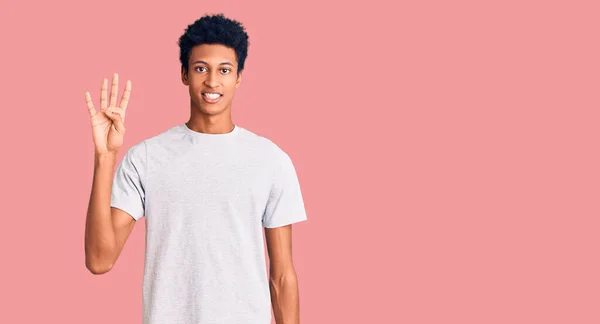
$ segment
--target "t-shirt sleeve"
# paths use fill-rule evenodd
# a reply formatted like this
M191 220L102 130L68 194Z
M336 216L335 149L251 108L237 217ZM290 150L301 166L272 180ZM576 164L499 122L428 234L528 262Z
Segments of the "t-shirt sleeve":
M307 220L307 217L299 182L295 168L288 154L284 152L276 165L275 176L271 184L271 188L268 200L262 220L263 226L269 228L279 227Z
M145 190L144 185L146 165L146 145L144 141L129 149L120 163L113 178L111 197L111 206L125 211L137 221L144 216L145 208Z

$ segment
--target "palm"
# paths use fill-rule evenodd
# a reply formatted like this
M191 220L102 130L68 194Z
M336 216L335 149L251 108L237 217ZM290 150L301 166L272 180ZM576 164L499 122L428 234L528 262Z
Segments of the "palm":
M116 129L112 120L107 116L105 112L101 111L95 114L91 119L92 128L94 144L98 148L106 149L97 153L106 153L110 151L117 151L121 146L123 142L123 134L119 134Z
M116 106L118 90L118 75L114 73L110 99L110 104L107 103L107 79L103 80L101 91L101 110L97 111L94 109L90 94L86 92L86 100L90 114L90 119L92 127L92 132L95 149L97 154L116 153L122 145L125 131L124 124L126 108L129 100L131 89L131 82L128 80L119 106Z

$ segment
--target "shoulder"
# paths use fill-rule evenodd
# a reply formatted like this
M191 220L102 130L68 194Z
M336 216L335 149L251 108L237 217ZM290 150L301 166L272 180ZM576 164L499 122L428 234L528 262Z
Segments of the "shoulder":
M265 136L256 133L244 128L240 128L240 137L244 145L255 150L261 154L269 160L279 163L285 162L286 160L290 159L289 155L281 146L271 139Z
M245 143L245 147L252 147L255 153L259 153L260 157L259 159L270 175L271 183L280 184L293 183L293 179L296 175L296 170L290 154L282 147L282 145L267 137L249 131L245 130L243 132L248 141L253 143Z
M137 160L144 158L145 158L146 152L146 140L142 140L135 143L128 148L125 154L124 158L128 159Z
M157 159L171 157L185 151L185 147L190 144L190 139L180 125L175 125L152 136L148 137L139 143L140 148L137 150L141 153L145 153L145 158L151 160L155 160Z
M152 151L149 147L154 148L161 146L163 146L178 135L179 131L179 126L174 126L159 133L146 138L142 140L139 140L129 147L126 153L125 157L129 159L136 160L145 160L147 156L149 150Z
M164 130L159 133L145 139L146 145L154 146L158 145L162 145L170 142L174 140L180 140L184 132L181 126L183 125L179 125L172 126Z

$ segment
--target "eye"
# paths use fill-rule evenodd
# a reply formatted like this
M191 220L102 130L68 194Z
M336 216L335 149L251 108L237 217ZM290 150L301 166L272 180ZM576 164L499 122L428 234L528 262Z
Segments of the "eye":
M195 70L201 69L205 69L205 67L199 66L200 67L196 67ZM201 72L203 71L198 71Z
M226 74L230 72L232 70L228 68L224 68L220 70L223 71L228 71L223 73Z

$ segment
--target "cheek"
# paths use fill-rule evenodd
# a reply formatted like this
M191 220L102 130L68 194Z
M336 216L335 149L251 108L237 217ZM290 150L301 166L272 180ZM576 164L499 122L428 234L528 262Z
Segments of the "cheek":
M192 92L197 95L200 96L202 91L202 87L201 86L193 85L195 84L190 84L190 92Z
M234 80L232 81L227 83L227 88L229 93L230 93L236 90L236 81Z

